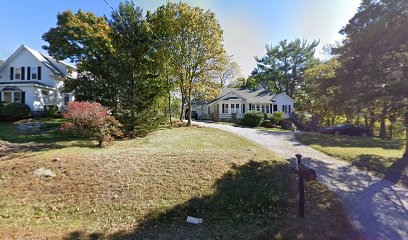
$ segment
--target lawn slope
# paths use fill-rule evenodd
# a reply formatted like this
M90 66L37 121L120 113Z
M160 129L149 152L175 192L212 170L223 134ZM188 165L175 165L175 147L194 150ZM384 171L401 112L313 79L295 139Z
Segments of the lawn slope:
M341 160L349 162L359 168L377 175L402 184L408 187L408 161L402 158L404 150L404 141L395 139L391 140L383 140L379 138L365 138L353 136L338 136L323 134L296 134L296 139L302 143Z
M299 219L296 215L296 182L288 163L260 146L231 134L214 129L180 127L157 131L142 139L119 141L113 146L103 149L81 145L57 143L59 147L52 148L30 145L36 151L27 151L13 157L0 156L0 230L2 237L24 239L62 238L71 239L254 239L289 238L320 239L335 238L342 239L356 234L349 224L336 197L319 184L308 184L306 219ZM33 175L33 171L40 167L51 169L57 176L45 178ZM197 226L184 223L188 215L204 218L204 223ZM21 146L10 142L10 147Z

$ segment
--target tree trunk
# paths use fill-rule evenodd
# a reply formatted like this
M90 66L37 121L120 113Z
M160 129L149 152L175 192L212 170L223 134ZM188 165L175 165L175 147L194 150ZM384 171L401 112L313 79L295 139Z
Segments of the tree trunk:
M182 99L181 104L180 117L180 121L184 120L183 119L184 111L185 97L182 91Z
M406 131L405 129L406 133L406 139L405 154L404 152L403 157L408 158L408 110L405 114L405 125Z
M368 122L369 119L367 115L368 114L364 114L364 123L366 128L370 127L369 126L369 120Z
M371 108L369 112L370 116L369 120L369 126L368 126L371 131L372 135L374 132L374 124L376 119L375 118L375 114L373 110Z
M380 117L380 126L379 137L383 139L387 138L386 137L386 127L385 123L386 117L386 109L384 106L381 114Z
M391 113L389 116L390 122L390 126L388 128L388 134L390 139L392 139L393 132L394 128L394 125L397 120L397 118L394 113Z
M167 90L168 94L168 108L169 116L170 126L173 126L172 120L171 105L171 92L170 81L169 76L166 70L167 83L168 91Z
M334 126L336 117L336 115L334 115L331 120L331 125Z
M192 82L190 82L190 84L188 94L188 110L189 108L188 115L188 124L186 125L191 126L192 126L192 122L191 115L192 117L191 101L192 86Z

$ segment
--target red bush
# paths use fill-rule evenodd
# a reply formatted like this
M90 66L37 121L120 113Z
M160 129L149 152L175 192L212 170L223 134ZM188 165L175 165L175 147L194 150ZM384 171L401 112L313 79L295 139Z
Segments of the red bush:
M98 140L99 147L103 147L105 142L109 142L113 140L113 136L122 136L122 133L119 128L122 126L114 117L110 115L109 109L104 107L99 103L93 102L94 103L86 102L70 102L67 106L67 110L61 115L69 121L61 127L64 129L74 129L78 130L83 134Z

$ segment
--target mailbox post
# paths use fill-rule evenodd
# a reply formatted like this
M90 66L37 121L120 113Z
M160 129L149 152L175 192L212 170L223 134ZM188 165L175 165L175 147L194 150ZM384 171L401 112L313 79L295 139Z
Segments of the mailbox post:
M304 188L304 180L308 181L315 180L316 178L316 173L314 169L308 169L302 162L302 155L300 154L296 154L296 169L293 169L294 172L298 174L299 195L299 216L303 218L304 216L304 207L305 203Z

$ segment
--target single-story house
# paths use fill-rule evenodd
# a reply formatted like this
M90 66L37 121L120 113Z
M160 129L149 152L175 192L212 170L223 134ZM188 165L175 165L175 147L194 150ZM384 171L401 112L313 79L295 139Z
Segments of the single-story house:
M230 88L225 88L220 95L214 100L202 106L201 117L199 114L199 119L211 119L213 114L217 114L220 119L226 119L224 120L232 119L232 114L236 114L237 119L242 119L245 113L251 110L255 110L264 113L285 112L285 118L288 118L293 110L295 101L290 97L284 93L275 94L270 91L263 89Z
M60 110L64 109L68 102L74 101L75 98L73 93L69 93L63 92L64 88L64 81L68 79L77 77L77 71L75 66L56 60L51 57L30 48L22 44L0 67L0 101L10 103L14 102L27 104L30 108L31 112L34 113L43 111L45 105L54 105L58 106Z

